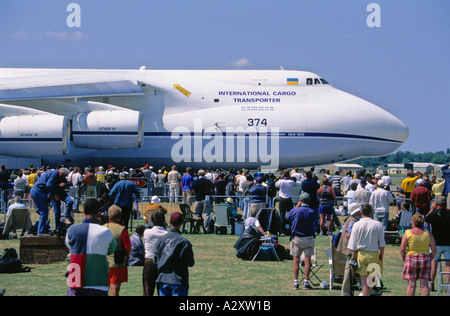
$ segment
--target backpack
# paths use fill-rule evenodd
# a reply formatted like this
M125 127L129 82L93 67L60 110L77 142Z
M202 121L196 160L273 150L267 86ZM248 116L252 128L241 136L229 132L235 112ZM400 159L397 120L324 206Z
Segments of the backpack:
M17 251L13 248L6 248L0 258L0 273L17 273L22 271L22 265L18 258Z

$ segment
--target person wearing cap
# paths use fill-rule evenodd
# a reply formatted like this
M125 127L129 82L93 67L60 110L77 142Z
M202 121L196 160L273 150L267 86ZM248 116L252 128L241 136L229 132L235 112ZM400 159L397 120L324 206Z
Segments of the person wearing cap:
M148 164L146 164L143 169L143 177L147 178L148 184L148 192L149 196L152 196L154 188L154 186L156 175L153 171L153 167Z
M300 258L303 252L305 256L304 263L305 261L305 280L303 285L303 289L312 289L309 283L309 279L311 268L311 256L314 255L315 243L315 225L317 221L316 211L309 207L309 203L311 199L309 193L303 192L300 196L300 201L295 208L289 211L286 215L286 223L291 224L291 234L290 253L293 257L294 290L299 288L299 280L298 282Z
M362 291L360 295L365 296L369 296L375 283L382 272L385 245L386 245L384 237L384 228L381 223L373 219L373 210L371 204L361 204L360 208L362 216L360 220L354 224L347 247L351 252L351 258L350 265L356 269L356 267L361 279L361 285Z
M373 218L378 221L382 223L385 230L387 229L389 217L389 206L394 200L393 196L389 191L385 189L385 185L383 180L379 180L377 184L377 189L373 191L370 197L369 202L373 209Z
M158 270L158 277L156 281L158 288L158 292L160 296L187 296L189 289L189 267L193 267L195 263L194 254L191 242L181 235L180 229L184 222L184 216L179 212L175 212L171 214L170 221L171 228L168 233L159 238L155 248L155 258Z
M359 203L355 202L351 204L350 203L349 208L350 216L347 218L341 231L339 241L337 246L336 251L345 255L346 259L346 262L343 281L341 289L341 296L350 296L351 290L351 276L352 274L350 262L351 258L351 251L347 248L348 244L352 231L353 225L360 220L361 216L361 211L359 207Z
M151 216L152 212L158 211L158 210L162 211L165 215L168 212L166 208L165 208L161 205L160 200L158 196L152 196L151 201L146 207L144 214L145 223L150 224L151 224Z
M422 179L418 179L416 182L417 187L412 190L411 194L410 199L414 206L417 212L418 212L424 216L428 214L430 210L430 204L432 200L432 198L431 191L425 187L425 181Z
M374 186L376 185L378 180L374 179L372 175L368 173L366 175L365 173L365 178L360 180L362 181L360 183L357 188L364 187L366 191L372 192L374 191L376 187Z

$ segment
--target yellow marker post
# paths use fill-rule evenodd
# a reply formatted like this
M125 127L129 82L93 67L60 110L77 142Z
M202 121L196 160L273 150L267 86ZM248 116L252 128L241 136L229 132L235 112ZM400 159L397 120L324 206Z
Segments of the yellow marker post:
M188 97L191 95L191 92L190 92L184 88L177 84L174 84L174 88L181 92L183 94Z

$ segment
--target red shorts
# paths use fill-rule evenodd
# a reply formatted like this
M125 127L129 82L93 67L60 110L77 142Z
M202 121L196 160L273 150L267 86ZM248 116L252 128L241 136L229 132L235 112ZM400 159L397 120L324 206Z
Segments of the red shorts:
M110 268L109 271L109 284L115 284L117 285L128 281L128 271L126 267L122 268Z
M402 275L403 280L417 280L419 279L428 281L432 279L430 278L431 264L431 256L428 254L415 254L411 255L406 255L404 263L404 267Z

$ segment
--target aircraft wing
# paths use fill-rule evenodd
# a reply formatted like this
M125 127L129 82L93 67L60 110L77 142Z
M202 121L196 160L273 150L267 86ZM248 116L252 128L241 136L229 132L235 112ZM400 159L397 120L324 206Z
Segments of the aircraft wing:
M0 101L36 100L43 99L67 99L91 97L133 96L145 94L137 82L116 74L82 74L79 73L75 74L39 75L33 75L18 77L0 78Z

